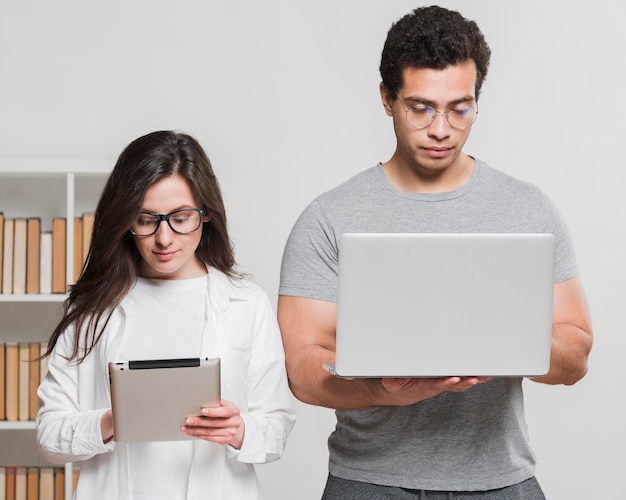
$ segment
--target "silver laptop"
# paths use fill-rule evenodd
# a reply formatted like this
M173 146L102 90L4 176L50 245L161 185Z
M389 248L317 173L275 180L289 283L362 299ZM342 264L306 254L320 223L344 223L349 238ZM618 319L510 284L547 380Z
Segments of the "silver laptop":
M340 238L336 354L335 367L327 367L335 375L347 377L528 376L546 374L549 368L552 320L555 237L550 234L409 234L345 234Z
M179 359L120 361L110 362L108 366L110 379L114 434L114 441L119 442L162 441L174 441L194 439L179 430L185 421L186 417L199 415L202 406L219 406L221 394L220 358L186 358Z

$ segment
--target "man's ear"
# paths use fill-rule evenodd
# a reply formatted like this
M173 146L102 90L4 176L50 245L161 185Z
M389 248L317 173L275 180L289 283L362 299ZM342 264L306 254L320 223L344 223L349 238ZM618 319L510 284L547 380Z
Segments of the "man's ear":
M388 116L393 116L393 112L392 110L394 101L391 97L386 87L382 81L379 86L380 93L383 105L385 111Z

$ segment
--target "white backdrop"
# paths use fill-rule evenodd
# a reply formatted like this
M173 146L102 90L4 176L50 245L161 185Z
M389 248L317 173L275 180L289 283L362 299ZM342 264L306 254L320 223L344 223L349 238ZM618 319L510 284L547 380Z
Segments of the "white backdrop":
M380 51L389 25L422 1L329 0L298 1L116 0L98 3L78 0L4 2L0 2L0 157L60 157L115 158L130 140L155 129L175 129L195 135L206 148L222 183L239 264L276 298L282 247L295 218L314 196L392 154L394 145L390 119L384 114L377 90ZM625 343L620 310L624 305L624 267L623 138L626 113L623 49L626 45L623 7L615 1L571 2L567 0L511 2L492 0L440 2L478 21L493 51L491 70L482 92L479 117L466 151L511 174L538 185L554 199L569 222L593 316L596 338L588 376L573 388L526 385L530 436L539 460L537 473L550 500L604 498L617 493L626 467L625 404L623 384ZM299 418L283 458L277 463L257 467L268 500L318 499L326 477L326 439L335 421L332 411L298 404Z

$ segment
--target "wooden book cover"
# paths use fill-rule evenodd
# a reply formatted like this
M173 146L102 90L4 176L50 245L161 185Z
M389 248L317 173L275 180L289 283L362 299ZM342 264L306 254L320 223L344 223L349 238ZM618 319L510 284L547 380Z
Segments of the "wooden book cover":
M27 222L26 218L15 218L14 223L13 260L13 294L26 294L26 273L27 251Z
M27 472L27 500L39 500L39 467L28 467Z
M16 466L15 471L15 500L27 500L27 470L25 466Z
M4 213L0 211L0 293L2 293L3 277L3 261L4 241L3 243L4 237Z
M83 262L82 248L83 246L83 227L82 218L77 216L74 219L73 264L73 283L77 282L81 273Z
M55 492L55 499L64 499L65 485L65 469L62 467L56 467L55 470L54 482Z
M40 362L39 358L41 349L41 343L38 341L31 341L29 344L29 420L35 420L39 407L39 402L37 392L40 381Z
M53 219L52 224L52 293L66 293L66 252L67 222L65 218L58 217Z
M27 251L26 274L26 293L31 294L36 294L40 293L40 245L41 223L41 219L37 217L32 217L27 220Z
M13 249L14 227L14 219L5 218L4 222L3 241L3 269L2 292L4 294L11 294L13 285Z
M39 286L41 294L52 294L52 231L42 231L40 237L40 279Z
M6 494L6 500L15 500L16 476L16 466L7 466L6 469L5 480L6 486L5 490Z
M29 407L30 399L30 348L28 342L20 342L18 345L19 360L18 381L18 420L23 421L28 421L30 417Z
M94 212L85 212L82 215L83 226L82 231L83 240L82 249L83 266L85 262L86 262L91 243L91 238L93 229L95 214Z
M5 344L0 342L0 421L5 420L6 415L5 412L5 375L6 371L5 362ZM0 500L3 498L0 495Z
M54 468L50 467L40 467L39 486L39 500L55 500L54 491Z
M7 421L18 421L18 390L19 368L19 359L18 346L17 342L7 342L5 345L5 363L6 367L5 384L5 417Z

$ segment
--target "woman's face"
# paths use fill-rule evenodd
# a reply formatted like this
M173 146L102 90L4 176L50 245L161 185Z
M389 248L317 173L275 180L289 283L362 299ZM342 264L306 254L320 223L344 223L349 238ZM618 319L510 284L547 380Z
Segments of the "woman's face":
M173 231L169 224L163 220L158 225L156 232L149 236L134 236L135 243L142 258L138 275L148 278L159 279L188 279L202 276L207 273L206 266L200 261L195 252L200 242L202 231L202 223L196 231L186 234L180 234ZM157 214L168 214L178 210L190 208L202 208L194 198L192 191L186 180L173 174L153 184L147 191L141 207L141 211ZM208 221L207 216L203 216L203 221Z

